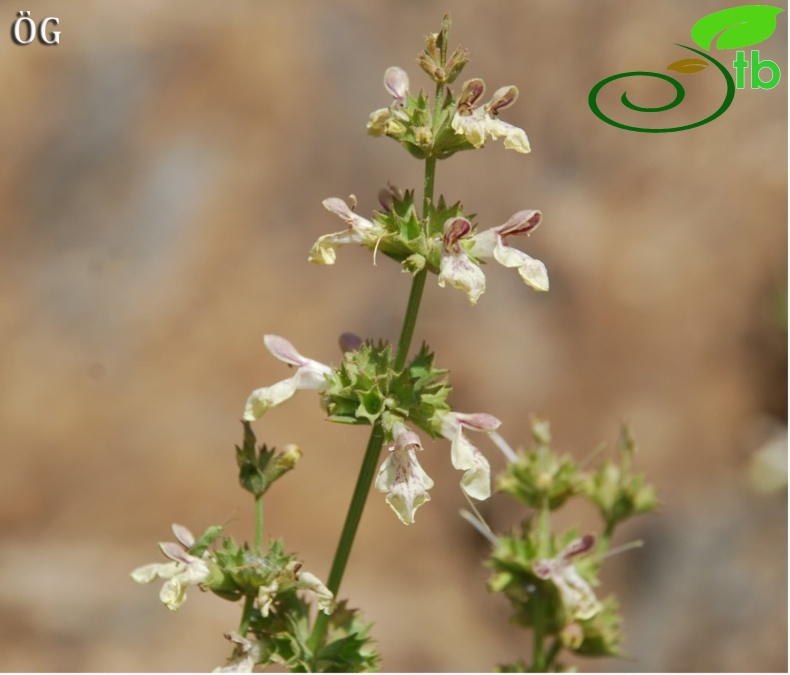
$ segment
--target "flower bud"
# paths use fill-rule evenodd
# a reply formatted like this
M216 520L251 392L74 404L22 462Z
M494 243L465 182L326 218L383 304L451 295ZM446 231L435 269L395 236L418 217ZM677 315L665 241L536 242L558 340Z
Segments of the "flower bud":
M455 81L469 60L469 51L460 47L455 49L448 61L445 68L446 74L444 81L449 84Z
M388 136L393 137L399 138L405 133L407 129L405 125L398 121L393 118L389 118L384 125L384 134Z
M433 140L433 130L429 127L414 127L413 132L416 144L423 147L431 147Z
M561 643L567 648L574 651L580 647L584 639L584 632L582 627L577 621L564 626L559 635Z
M362 338L351 332L345 332L339 336L339 344L340 348L343 353L352 352L358 350L363 343Z
M436 82L442 82L443 80L444 72L432 56L425 52L423 52L418 57L418 62L421 68Z
M426 260L424 256L418 253L414 253L405 259L402 264L402 270L414 276L424 268L426 263Z
M380 136L384 135L387 122L389 121L392 115L389 108L383 108L375 111L370 115L367 125L368 134L374 136Z
M551 441L550 427L550 423L546 420L535 417L531 420L532 424L532 437L536 444L541 445L549 445Z

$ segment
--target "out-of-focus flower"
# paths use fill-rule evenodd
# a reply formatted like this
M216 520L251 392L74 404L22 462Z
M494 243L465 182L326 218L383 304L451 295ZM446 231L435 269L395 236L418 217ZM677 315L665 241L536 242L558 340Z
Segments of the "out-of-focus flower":
M261 657L261 644L257 641L254 642L247 639L235 632L225 634L225 637L233 643L235 647L235 652L233 657L223 666L215 668L213 672L218 673L251 673Z
M504 136L504 147L522 153L529 153L531 149L527 136L523 129L498 119L499 112L513 104L517 98L519 93L515 86L506 86L498 89L488 103L479 108L475 107L485 90L485 85L482 80L475 78L464 83L456 112L452 120L451 125L456 134L464 136L468 142L476 148L483 147L488 136L495 140Z
M271 408L279 405L292 397L297 390L304 389L322 390L327 386L326 378L333 370L328 366L307 358L298 353L291 343L284 338L274 335L264 335L264 343L266 347L277 359L297 368L296 373L290 378L281 381L271 386L254 390L248 398L242 418L247 421L253 421L259 418Z
M573 541L555 558L540 560L533 563L533 570L539 578L551 580L559 590L560 596L569 621L590 619L601 611L601 605L588 582L584 580L575 568L572 558L585 554L592 550L596 539L590 534Z
M493 416L485 413L468 414L453 412L443 414L440 420L440 434L451 441L451 458L454 468L465 472L461 481L461 487L468 496L478 500L485 500L491 496L490 469L489 463L482 454L464 435L464 430L470 430L484 432L493 432L501 425L500 421Z
M435 484L422 468L417 460L416 452L423 449L418 435L401 423L395 423L393 430L395 440L379 470L375 485L379 491L387 493L386 500L403 523L407 525L413 523L416 510L423 504L431 500L428 491Z
M457 217L447 220L444 226L443 247L438 284L443 287L446 283L465 292L473 306L485 290L485 276L476 260L492 258L507 268L517 268L524 282L536 290L546 291L549 287L548 274L544 264L523 252L508 245L507 238L511 236L528 236L541 223L542 213L535 210L526 210L515 213L505 224L471 235L472 225L466 218Z
M189 530L182 526L175 524L171 527L180 544L169 542L159 544L161 551L171 561L166 563L152 563L135 569L131 574L132 579L138 583L150 583L157 578L165 579L165 582L160 592L160 600L172 611L179 609L186 599L186 591L189 586L202 584L208 580L210 575L210 568L206 560L189 554L187 549L194 545L195 539Z

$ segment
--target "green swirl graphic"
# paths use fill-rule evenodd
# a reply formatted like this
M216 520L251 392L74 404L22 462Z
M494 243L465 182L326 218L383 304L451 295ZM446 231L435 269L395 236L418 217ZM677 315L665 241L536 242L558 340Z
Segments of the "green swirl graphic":
M682 126L667 128L644 128L623 124L609 117L601 111L597 103L597 95L604 86L610 82L623 78L635 76L641 76L654 77L669 82L675 88L675 97L669 104L656 107L644 107L634 104L627 99L627 92L622 93L621 101L625 107L640 112L659 112L671 109L680 104L685 97L685 91L682 84L674 78L665 74L646 71L637 71L622 73L605 78L595 85L591 90L588 97L588 103L593 113L600 119L606 123L621 129L638 132L651 133L664 133L681 131L694 128L709 123L724 113L730 107L735 95L735 83L733 77L721 63L705 52L683 45L675 43L680 47L692 51L715 65L725 78L727 85L727 92L724 100L720 107L711 115L700 121Z

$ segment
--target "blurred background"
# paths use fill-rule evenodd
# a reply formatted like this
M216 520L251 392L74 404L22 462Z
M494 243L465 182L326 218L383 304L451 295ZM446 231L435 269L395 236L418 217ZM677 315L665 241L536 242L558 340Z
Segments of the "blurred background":
M132 568L161 558L156 543L171 539L170 522L198 531L221 522L239 539L252 538L252 502L237 486L233 447L241 438L240 417L248 392L289 375L264 349L261 334L278 333L315 360L338 363L340 332L397 340L410 282L396 265L359 248L342 248L334 268L306 263L314 239L343 225L320 206L324 197L357 194L361 214L369 214L387 180L402 187L420 186L423 166L390 140L366 136L367 114L389 103L381 78L390 64L408 69L413 89L430 84L414 62L426 34L437 30L447 5L432 0L322 3L42 1L30 5L31 18L60 17L61 45L15 46L7 29L0 41L0 289L0 442L0 670L201 671L220 665L231 650L221 634L238 625L239 607L193 590L177 615L158 602L158 586L138 587L128 576ZM603 441L612 452L621 421L629 420L641 447L635 464L660 488L661 513L631 521L614 543L643 539L646 547L616 557L606 566L599 594L618 593L625 619L627 661L582 662L583 670L783 671L787 669L787 71L786 12L759 54L780 64L784 78L773 91L739 90L730 109L712 124L674 134L633 134L600 122L587 107L588 90L607 75L632 70L662 71L680 57L696 19L737 2L531 0L520 2L453 3L452 44L468 46L473 60L462 76L518 86L522 97L502 117L526 129L534 151L525 157L496 144L440 163L436 190L477 213L481 227L496 226L524 207L543 210L544 225L521 247L548 265L552 291L536 294L512 271L489 265L487 292L473 309L462 293L429 280L415 338L429 341L452 376L454 408L496 414L513 446L529 442L529 414L550 418L556 447L581 459ZM413 527L401 526L378 492L371 495L341 592L373 622L386 671L485 671L530 652L528 635L508 623L508 605L485 590L486 542L457 515L464 503L446 442L427 442L422 462L437 484ZM315 395L304 392L254 425L261 442L296 443L305 451L301 465L266 497L266 529L300 554L307 569L326 578L369 430L325 424ZM685 104L665 117L668 126L700 120L717 108L725 91L713 68L687 79ZM482 510L495 529L507 530L524 515L496 496ZM642 105L666 103L668 89L653 81L627 85ZM599 528L595 517L573 506L557 524ZM483 437L480 446L499 471L503 456ZM2 17L9 29L21 7L7 2ZM601 98L605 110L615 113L620 89Z

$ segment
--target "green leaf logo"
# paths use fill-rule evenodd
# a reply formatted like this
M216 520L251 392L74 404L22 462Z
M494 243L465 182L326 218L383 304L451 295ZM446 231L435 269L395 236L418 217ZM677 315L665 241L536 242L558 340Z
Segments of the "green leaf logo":
M701 19L692 27L691 34L693 40L703 49L709 50L713 44L714 39L719 36L715 46L718 49L734 49L746 47L762 42L771 36L776 28L776 17L784 9L766 5L746 5L726 9L707 15Z
M704 59L690 58L686 58L674 62L667 67L667 70L675 71L680 73L689 74L695 73L700 71L707 67L708 63Z

